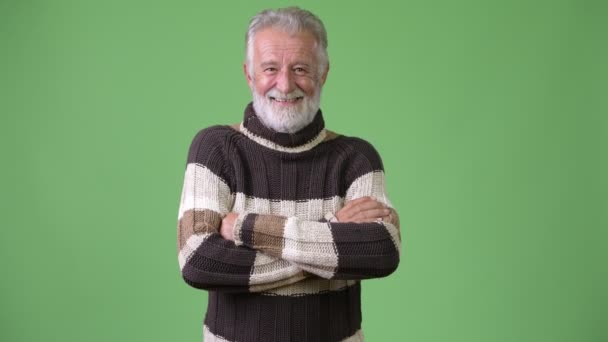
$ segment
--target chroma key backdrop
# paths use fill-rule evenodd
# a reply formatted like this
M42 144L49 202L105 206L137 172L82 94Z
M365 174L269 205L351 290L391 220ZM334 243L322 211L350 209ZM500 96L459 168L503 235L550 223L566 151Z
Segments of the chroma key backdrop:
M389 277L362 282L363 327L367 341L608 342L608 4L604 1L581 0L447 1L297 1L297 5L315 12L325 23L329 34L330 71L321 101L328 129L371 141L383 157L389 194L401 217L402 251L400 268ZM189 144L198 130L211 125L238 123L251 96L243 75L244 35L249 19L262 9L294 5L287 1L1 0L0 5L0 113L1 123L0 340L10 342L53 341L200 341L208 293L191 288L182 281L177 260L177 215Z

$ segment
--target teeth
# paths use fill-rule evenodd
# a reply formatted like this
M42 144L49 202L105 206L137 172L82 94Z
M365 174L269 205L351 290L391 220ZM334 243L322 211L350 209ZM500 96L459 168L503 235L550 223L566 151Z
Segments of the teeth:
M280 102L294 102L300 98L285 99L271 98L275 101Z

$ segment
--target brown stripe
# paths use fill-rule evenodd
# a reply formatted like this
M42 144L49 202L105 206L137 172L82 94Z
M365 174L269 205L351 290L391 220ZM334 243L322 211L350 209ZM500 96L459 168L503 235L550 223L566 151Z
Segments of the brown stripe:
M217 232L220 226L223 217L218 213L212 210L206 209L203 210L197 209L186 210L178 223L178 248L181 249L189 238L194 234L200 234Z
M338 137L340 135L332 131L328 130L326 130L326 136L324 140L323 140L324 142L332 140Z
M287 218L281 216L269 215L258 215L254 224L254 229L253 248L264 252L272 256L280 258L281 257L284 244L284 240L283 236L284 232L284 228Z

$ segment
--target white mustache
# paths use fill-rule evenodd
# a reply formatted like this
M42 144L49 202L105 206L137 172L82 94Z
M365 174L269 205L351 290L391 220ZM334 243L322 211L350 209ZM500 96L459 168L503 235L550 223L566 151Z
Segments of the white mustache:
M295 90L287 94L281 92L275 88L273 88L266 93L266 97L270 97L274 98L278 100L290 100L305 96L306 95L303 91L299 89L295 89Z

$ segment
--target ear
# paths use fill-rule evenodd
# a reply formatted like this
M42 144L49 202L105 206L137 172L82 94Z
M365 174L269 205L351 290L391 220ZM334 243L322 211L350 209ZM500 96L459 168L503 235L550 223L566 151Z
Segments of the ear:
M327 65L327 66L324 72L321 77L321 85L324 85L326 81L329 70L329 61Z
M249 72L248 67L246 62L244 63L243 64L243 71L247 82L249 87L253 90L253 80Z

